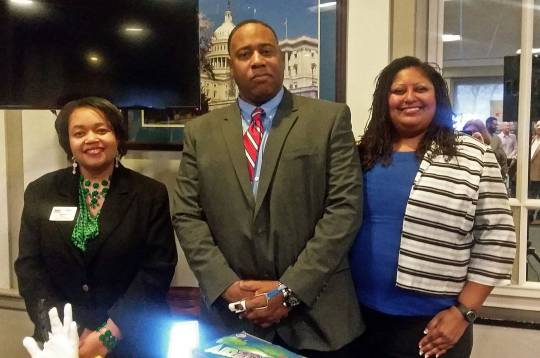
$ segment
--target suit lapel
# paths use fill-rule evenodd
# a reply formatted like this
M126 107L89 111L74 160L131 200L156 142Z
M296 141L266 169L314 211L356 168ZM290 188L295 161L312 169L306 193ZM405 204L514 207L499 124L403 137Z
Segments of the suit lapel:
M100 232L97 238L88 242L88 248L84 257L86 264L90 264L99 251L104 242L109 239L112 233L121 222L130 207L135 195L132 190L132 185L129 179L129 172L121 166L114 171L111 181L111 189L106 198L102 207L99 222L100 228Z
M242 133L241 115L237 105L230 106L222 123L222 129L230 159L232 163L238 180L245 196L252 208L254 204L254 197L249 180L249 176L247 168L247 161L243 144Z
M279 106L275 117L272 123L272 125L264 151L261 172L261 176L257 192L257 196L255 206L254 217L256 216L263 202L273 177L279 159L281 154L282 148L289 133L298 117L297 109L293 102L291 92L285 91L282 101Z
M84 265L83 255L81 251L71 243L71 237L78 213L78 201L79 175L73 175L70 171L66 170L60 178L57 184L57 190L58 194L61 198L59 202L54 204L57 206L68 206L77 207L77 212L73 221L55 221L54 224L58 230L61 240L78 263L82 266Z

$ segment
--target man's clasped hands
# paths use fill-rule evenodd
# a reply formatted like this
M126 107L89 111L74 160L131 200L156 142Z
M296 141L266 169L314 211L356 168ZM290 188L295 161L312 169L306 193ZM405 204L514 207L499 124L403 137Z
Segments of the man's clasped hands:
M278 294L269 299L265 294L270 292L278 287L280 283L278 281L262 280L241 280L233 283L225 290L222 296L228 303L239 302L245 300L245 311L238 313L239 319L247 319L260 326L265 328L278 323L288 315L290 309L283 305L283 294Z

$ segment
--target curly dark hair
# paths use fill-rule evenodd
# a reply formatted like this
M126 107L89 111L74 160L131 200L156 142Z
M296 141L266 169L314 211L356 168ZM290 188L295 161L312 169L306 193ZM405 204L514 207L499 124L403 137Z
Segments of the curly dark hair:
M404 69L413 67L418 69L430 80L434 87L436 100L436 110L435 115L417 149L416 154L418 158L422 158L427 151L432 147L432 143L436 144L433 148L433 155L443 154L449 159L456 154L456 138L452 123L453 113L448 93L448 89L445 81L437 68L427 62L423 62L416 57L406 56L394 60L381 71L377 78L375 91L373 97L369 120L366 126L365 132L358 145L363 170L368 170L380 161L384 165L390 165L393 146L398 136L398 134L393 125L389 114L388 101L391 86L397 73Z
M91 108L98 111L103 114L106 120L110 123L118 143L118 153L120 157L124 156L127 152L127 144L128 136L127 123L121 112L116 106L106 99L98 97L87 97L68 102L61 110L55 121L55 127L58 137L59 143L66 153L68 160L72 158L72 152L70 147L68 127L71 114L78 108Z

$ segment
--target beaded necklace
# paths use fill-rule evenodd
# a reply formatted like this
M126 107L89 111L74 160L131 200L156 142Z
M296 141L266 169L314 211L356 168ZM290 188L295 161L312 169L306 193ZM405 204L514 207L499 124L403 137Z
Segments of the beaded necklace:
M87 248L87 242L99 235L99 218L101 213L101 209L94 217L90 212L87 205L94 209L98 206L98 200L102 198L104 199L108 192L111 178L101 180L101 190L99 190L100 183L96 182L93 183L89 180L81 176L79 186L79 214L71 236L71 240L73 244L84 252ZM90 198L88 205L87 203L87 196ZM93 190L89 191L91 187Z
M101 183L99 183L97 182L92 183L89 179L84 179L81 175L81 188L83 193L85 197L90 195L90 203L89 203L92 208L96 208L98 204L98 200L105 197L108 191L111 178L101 180ZM100 184L101 184L101 191L99 190ZM94 189L91 192L90 189Z

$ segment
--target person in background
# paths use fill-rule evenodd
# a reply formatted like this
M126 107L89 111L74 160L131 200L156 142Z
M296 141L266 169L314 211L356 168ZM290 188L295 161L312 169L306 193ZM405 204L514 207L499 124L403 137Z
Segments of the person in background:
M500 152L505 154L505 155L507 159L506 153L502 145L502 141L501 140L497 134L498 125L498 121L496 117L488 117L485 122L486 128L490 136L490 145L496 154L500 151Z
M498 135L502 143L503 149L508 159L516 159L517 155L517 139L515 134L511 133L511 122L503 122L501 127L501 131Z
M530 175L530 184L529 188L530 194L530 198L536 199L540 197L540 120L534 124L534 135L531 141L530 152L530 165L529 169Z
M184 149L177 179L177 187L174 197L173 223L181 245L201 287L204 303L201 307L201 320L207 343L218 337L245 331L309 357L341 357L356 356L349 343L361 334L364 328L356 300L347 255L361 221L361 170L351 128L350 111L346 105L311 99L292 94L283 87L284 69L284 55L280 50L275 32L268 24L257 20L247 20L238 24L230 34L228 47L232 75L239 88L239 97L236 103L209 113L188 123L185 129ZM231 312L228 307L230 303L245 300L247 310ZM268 302L258 306L256 294L269 294Z
M511 122L503 122L502 125L501 131L498 136L501 140L503 149L507 157L508 171L507 178L507 184L508 192L509 196L515 196L516 181L517 161L517 140L516 135L510 132L512 126Z
M79 354L81 358L100 356L115 357L164 357L162 341L168 337L165 321L168 311L165 298L177 263L177 254L170 216L168 194L163 184L124 167L119 160L126 153L127 129L121 112L110 102L102 98L88 97L67 103L54 121L60 144L73 164L69 167L49 173L30 183L25 192L19 242L19 253L15 266L20 292L25 302L28 313L35 326L34 338L46 342L48 330L46 315L51 307L56 307L59 313L66 302L72 304L73 316L80 328Z
M452 127L452 111L445 81L436 69L414 57L402 57L393 61L381 71L378 77L372 103L370 120L358 146L364 175L364 208L363 223L350 253L350 262L358 298L366 324L366 331L360 339L358 357L441 357L468 358L472 350L473 324L478 310L495 285L509 284L516 246L514 227L505 187L492 149L469 136L456 133Z
M491 134L487 128L481 120L475 119L477 120L470 120L465 123L463 127L463 132L470 134L476 139L487 145L491 146L494 153L501 169L501 174L504 180L506 180L507 170L508 172L507 163L507 158L502 147L501 140L500 142L499 138ZM491 124L491 128L496 127L496 121L494 126L490 120Z

